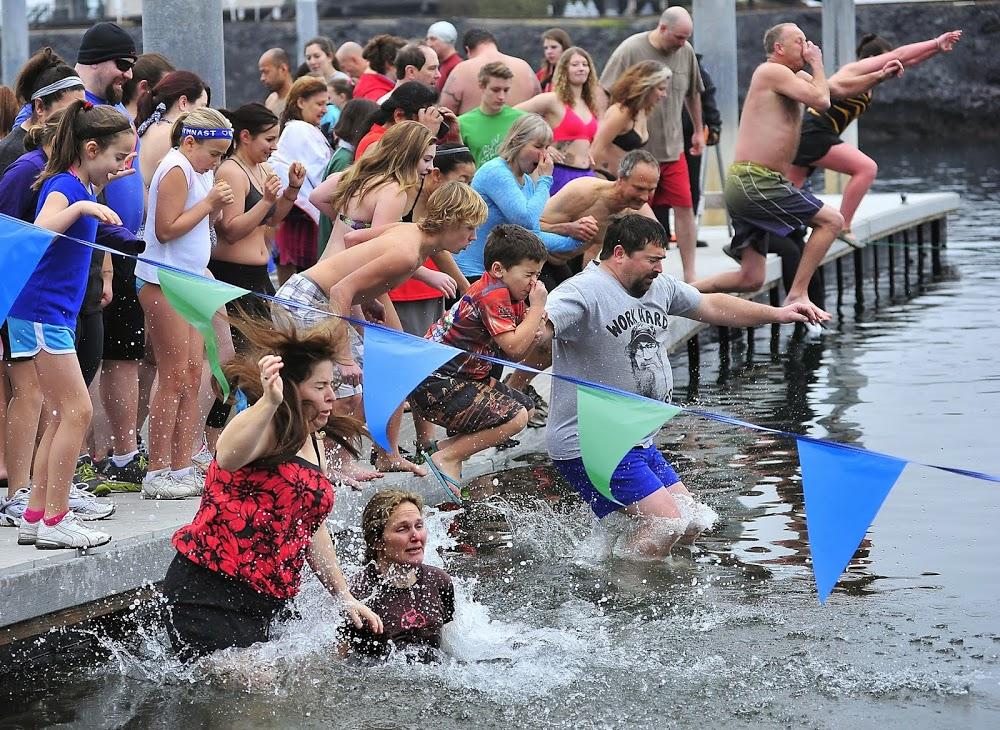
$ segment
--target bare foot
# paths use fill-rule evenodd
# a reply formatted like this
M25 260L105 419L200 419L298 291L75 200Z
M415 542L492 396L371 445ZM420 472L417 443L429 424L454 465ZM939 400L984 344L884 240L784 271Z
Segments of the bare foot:
M331 481L335 484L343 485L348 487L354 491L363 491L363 484L357 480L352 478L337 470L331 470L329 477Z
M334 454L328 451L327 456L327 462L332 473L338 474L353 481L361 482L370 481L384 477L384 474L378 471L368 469L359 462L349 458L344 458L343 454Z
M460 483L462 478L461 469L461 462L449 460L439 451L431 455L431 458L440 471Z
M856 249L863 248L856 238L850 228L845 228L835 237Z
M417 465L405 458L397 452L393 453L383 451L380 449L376 451L375 468L382 472L410 472L418 476L426 476L427 470L422 467Z

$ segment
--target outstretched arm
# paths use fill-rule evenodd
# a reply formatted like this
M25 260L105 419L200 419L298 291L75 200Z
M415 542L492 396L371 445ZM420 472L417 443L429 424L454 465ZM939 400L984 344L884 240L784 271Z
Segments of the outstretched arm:
M903 46L884 53L847 64L837 71L829 82L832 97L839 98L850 96L866 91L887 78L902 75L904 69L919 64L940 53L951 51L963 35L961 29L944 33L935 38Z
M702 295L700 304L695 311L687 316L698 321L725 327L751 327L771 323L791 323L812 321L812 311L809 307L796 303L779 308L773 307L726 294L713 293Z

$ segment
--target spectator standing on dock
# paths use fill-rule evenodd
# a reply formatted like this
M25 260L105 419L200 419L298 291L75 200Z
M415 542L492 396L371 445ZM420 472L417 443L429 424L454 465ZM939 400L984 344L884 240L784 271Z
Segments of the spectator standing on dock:
M504 63L513 73L512 86L507 102L514 106L540 93L540 86L533 70L523 59L501 53L498 48L496 38L489 32L480 28L474 28L467 31L462 40L469 58L454 68L442 91L442 103L459 115L477 107L480 103L481 89L479 83L479 71L486 64L497 61Z
M341 69L356 83L361 77L363 73L369 69L369 64L363 55L363 47L357 43L352 41L348 41L341 45L336 52L336 60Z
M451 72L463 59L454 46L457 40L457 31L452 23L445 21L437 21L428 28L426 39L427 44L434 50L438 57L440 65L440 76L436 84L438 91L441 92Z
M556 65L563 52L573 45L572 40L568 33L560 28L553 28L543 32L542 39L543 55L542 64L536 75L540 85L542 93L552 92Z
M551 338L553 374L598 382L659 401L671 401L673 381L667 350L670 344L670 317L681 316L720 326L750 327L768 323L792 323L818 319L813 307L797 302L779 309L723 294L701 294L693 287L661 272L667 244L665 229L655 220L631 213L615 220L609 226L599 261L591 262L583 272L560 285L548 296L545 338ZM630 549L645 557L664 558L679 539L691 542L716 518L712 509L696 503L678 476L656 448L654 433L630 450L612 475L610 488L618 504L607 499L593 487L582 462L578 432L576 386L572 382L554 378L547 434L548 450L558 470L580 494L599 518L620 510L639 523L629 542Z
M268 50L261 56L258 62L261 83L269 93L264 103L271 112L280 117L284 110L287 97L292 85L291 66L290 58L284 49L275 47Z
M255 320L242 320L238 324L251 348L226 365L226 374L252 405L234 417L219 437L217 455L210 465L200 508L191 523L176 532L172 542L177 551L161 587L170 607L169 629L172 643L183 656L190 657L233 646L244 647L268 639L272 622L299 590L303 565L306 561L333 597L342 601L350 621L359 629L365 622L375 634L381 631L380 618L350 594L325 522L334 505L334 489L326 475L326 463L316 432L321 431L347 448L362 432L361 423L331 414L335 390L340 378L334 362L344 337L345 324L337 322L304 333L278 328Z
M397 651L421 661L434 661L440 648L442 627L453 619L455 610L454 588L450 577L444 570L424 564L425 549L428 533L423 517L423 501L419 495L399 490L387 490L375 493L363 510L361 526L366 546L364 570L350 581L352 595L365 597L365 602L382 620L382 632L373 632L369 626L357 627L350 623L345 624L340 654L382 659Z
M514 74L503 62L491 62L480 69L478 78L481 91L481 99L478 107L462 114L459 118L462 128L462 139L472 153L478 167L496 157L498 151L510 128L517 119L526 113L507 104Z
M655 29L633 35L621 43L611 56L601 77L601 86L608 91L629 67L642 61L655 60L667 66L672 72L667 98L655 107L648 120L649 138L645 148L659 160L661 168L658 188L650 206L661 221L666 221L672 208L685 281L693 281L696 277L695 255L696 239L695 222L686 159L683 153L689 142L691 154L700 155L703 149L701 94L704 88L694 50L688 40L693 32L693 23L686 9L674 6L664 11ZM685 105L689 109L696 132L687 140L683 136L682 109Z
M744 105L734 152L734 162L728 170L725 183L725 200L736 232L729 248L741 261L740 271L721 273L694 283L701 292L737 292L758 290L764 283L769 234L785 237L801 231L808 225L813 227L784 303L803 303L814 312L812 319L830 317L810 301L807 290L809 282L833 240L842 230L843 218L839 212L808 193L797 189L784 175L793 158L799 141L803 105L824 110L830 107L830 96L819 47L810 42L795 24L784 22L766 31L763 44L768 59L754 71ZM808 65L812 71L811 75L802 70Z
M851 230L854 214L877 174L876 162L853 146L842 141L840 136L848 126L868 109L872 101L874 87L885 80L901 77L905 69L919 64L943 52L950 52L961 38L962 30L955 30L928 40L903 46L894 50L888 42L875 35L864 35L856 53L858 61L843 66L828 81L831 99L830 107L824 110L807 107L803 121L798 149L788 174L789 179L800 189L815 169L827 169L849 175L850 179L844 188L840 208L844 219L843 229L838 236L852 245L858 245Z
M304 47L304 57L309 70L310 74L322 79L328 83L337 78L347 79L348 75L337 68L333 43L330 38L323 36L318 36L307 41Z
M396 85L393 66L397 52L406 44L405 39L388 34L381 34L370 39L363 49L363 58L370 66L362 72L357 81L354 91L354 98L367 99L378 102L381 97L393 90Z
M436 54L430 46L422 42L413 42L405 45L397 52L394 64L396 79L396 89L399 85L412 81L417 81L437 90L437 83L440 77L439 62ZM391 91L383 95L378 101L380 105L391 95Z
M189 71L174 71L167 74L138 101L136 122L141 143L139 166L147 189L157 167L171 147L171 130L173 122L182 114L209 105L210 99L207 86L197 75Z

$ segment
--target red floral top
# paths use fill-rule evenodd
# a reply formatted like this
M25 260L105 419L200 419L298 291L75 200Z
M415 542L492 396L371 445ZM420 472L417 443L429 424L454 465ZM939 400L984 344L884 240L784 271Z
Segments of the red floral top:
M316 531L332 510L334 502L334 491L330 482L318 467L297 456L289 462L271 466L251 464L233 472L225 471L213 460L209 468L199 509L192 522L175 533L172 542L178 552L196 564L246 582L257 592L283 600L294 597L298 593L305 554Z

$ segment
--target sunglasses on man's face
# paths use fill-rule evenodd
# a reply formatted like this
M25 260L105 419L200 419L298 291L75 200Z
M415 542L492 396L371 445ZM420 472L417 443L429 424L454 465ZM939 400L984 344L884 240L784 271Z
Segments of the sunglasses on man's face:
M132 70L135 64L135 60L127 58L119 58L113 60L116 67L120 72L124 73Z

